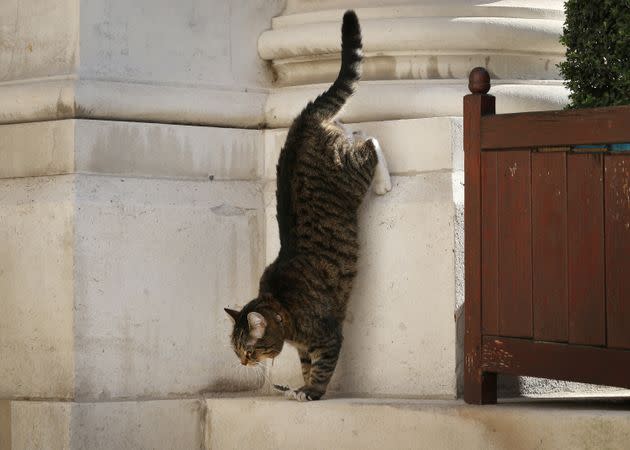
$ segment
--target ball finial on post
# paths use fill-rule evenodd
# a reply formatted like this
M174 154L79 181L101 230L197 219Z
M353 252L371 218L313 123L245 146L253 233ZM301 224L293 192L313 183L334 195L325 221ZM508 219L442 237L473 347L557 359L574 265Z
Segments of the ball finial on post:
M481 67L476 67L470 72L469 77L469 82L468 86L471 93L474 94L486 94L490 89L490 76L488 72L485 68Z

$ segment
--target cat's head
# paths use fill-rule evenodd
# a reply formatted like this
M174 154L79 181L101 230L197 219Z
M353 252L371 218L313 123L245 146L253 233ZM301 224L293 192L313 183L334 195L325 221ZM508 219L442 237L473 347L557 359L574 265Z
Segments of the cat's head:
M231 337L232 346L242 365L252 366L265 359L274 358L281 352L284 341L284 335L282 325L282 318L278 314L268 310L246 307L239 311L225 308L226 312L233 321L233 331Z

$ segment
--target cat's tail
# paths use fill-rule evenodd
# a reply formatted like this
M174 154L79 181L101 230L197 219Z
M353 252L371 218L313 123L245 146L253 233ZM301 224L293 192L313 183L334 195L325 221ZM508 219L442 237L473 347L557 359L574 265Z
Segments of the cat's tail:
M332 120L339 112L348 99L354 92L357 83L361 76L361 63L363 58L361 32L357 14L352 10L347 10L343 16L342 33L341 67L337 78L330 88L323 93L307 106L305 112L315 115L321 120Z

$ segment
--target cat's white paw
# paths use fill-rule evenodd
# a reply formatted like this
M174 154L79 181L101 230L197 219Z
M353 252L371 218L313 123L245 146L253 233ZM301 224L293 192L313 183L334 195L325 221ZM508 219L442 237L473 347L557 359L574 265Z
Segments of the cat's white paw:
M384 175L380 174L376 176L373 185L373 191L378 195L383 195L391 191L392 187L391 178L388 173Z
M392 190L391 176L390 176L386 160L381 147L377 139L373 138L369 138L372 142L376 151L378 162L375 171L372 190L378 195L383 195Z
M301 402L315 401L320 399L324 393L319 390L311 387L303 386L302 388L296 389L289 389L284 392L285 397L294 400Z
M289 390L285 392L285 396L290 399L295 400L301 402L313 401L314 399L306 392L298 390Z
M288 391L287 397L291 399L296 400L300 402L305 402L314 400L305 392L296 390L290 390L292 391Z

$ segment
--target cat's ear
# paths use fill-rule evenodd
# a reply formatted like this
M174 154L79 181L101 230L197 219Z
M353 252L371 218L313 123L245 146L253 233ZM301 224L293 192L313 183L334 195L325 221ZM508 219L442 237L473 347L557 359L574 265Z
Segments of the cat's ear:
M240 313L237 311L232 309L226 308L224 308L224 310L230 317L235 323Z
M250 332L250 336L255 337L253 338L259 339L263 337L266 329L267 323L264 317L260 313L254 312L250 312L247 316Z

